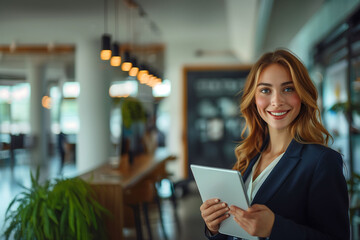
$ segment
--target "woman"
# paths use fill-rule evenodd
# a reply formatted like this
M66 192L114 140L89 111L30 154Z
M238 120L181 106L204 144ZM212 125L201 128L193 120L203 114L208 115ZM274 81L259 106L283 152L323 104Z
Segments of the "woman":
M305 67L293 54L285 50L278 50L263 55L251 69L246 82L240 106L242 114L246 121L246 125L242 133L243 140L235 150L237 161L233 168L242 172L251 206L247 211L234 206L228 206L219 199L210 199L204 202L200 208L202 216L206 224L206 234L209 239L224 239L228 240L237 238L224 235L218 232L220 224L225 218L232 217L246 231L251 235L273 240L279 239L293 240L350 239L348 209L348 196L346 182L343 175L343 164L341 154L327 147L327 143L331 136L321 123L320 114L317 104L317 91L311 80Z

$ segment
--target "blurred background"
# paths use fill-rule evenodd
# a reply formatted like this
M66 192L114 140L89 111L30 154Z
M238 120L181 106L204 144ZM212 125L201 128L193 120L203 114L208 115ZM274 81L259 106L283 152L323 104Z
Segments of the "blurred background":
M1 0L0 8L0 224L3 225L5 210L12 198L21 191L17 184L30 185L29 170L41 165L41 178L46 179L62 176L76 177L112 160L118 161L124 151L136 156L156 148L163 148L177 159L166 164L166 169L171 177L180 206L178 210L184 221L198 227L198 237L186 235L183 239L202 239L203 226L198 210L201 202L194 186L188 164L194 163L229 168L236 161L233 150L240 138L243 122L240 118L238 105L241 89L251 66L263 53L280 48L287 48L296 54L308 69L319 93L319 103L324 123L334 138L331 147L342 153L345 164L344 171L349 183L349 192L354 215L352 219L354 239L358 239L359 180L360 166L360 1L356 0L168 0L77 0L49 1ZM192 199L186 198L194 191ZM176 239L176 228L172 236Z

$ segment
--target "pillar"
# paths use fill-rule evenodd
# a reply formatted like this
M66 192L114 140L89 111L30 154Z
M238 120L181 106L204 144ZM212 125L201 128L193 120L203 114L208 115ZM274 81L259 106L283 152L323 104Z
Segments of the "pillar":
M76 48L75 61L75 80L80 83L80 94L78 100L78 108L80 128L77 136L76 153L76 164L77 170L81 173L88 171L108 161L110 145L110 129L109 125L110 107L110 98L108 92L110 81L107 72L107 63L100 61L100 42L88 40L78 41Z
M31 131L30 133L35 139L34 145L31 149L31 163L35 165L40 165L46 163L47 150L46 145L46 129L44 129L45 123L45 116L46 112L42 105L43 79L43 65L41 61L35 58L29 58L27 65L27 79L30 84L31 91L30 94L30 127Z

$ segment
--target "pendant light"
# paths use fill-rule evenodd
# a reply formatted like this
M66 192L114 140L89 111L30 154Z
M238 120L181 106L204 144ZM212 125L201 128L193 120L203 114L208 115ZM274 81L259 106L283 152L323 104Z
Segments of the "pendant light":
M112 56L110 62L111 66L117 67L120 66L121 62L121 60L119 48L119 44L116 42L114 42L112 46Z
M103 60L109 60L111 57L111 37L110 35L106 33L107 31L107 0L104 0L104 27L105 33L102 36L102 49L100 53L100 58Z
M132 59L132 67L129 72L129 76L136 77L139 71L139 68L137 66L137 61L135 57L133 58Z
M111 36L109 34L104 34L102 37L102 49L100 55L101 59L104 60L108 60L112 57L111 56L112 53L110 48Z
M129 50L125 50L124 53L123 63L122 63L121 67L122 71L128 71L132 68L132 64L131 62Z
M148 70L146 70L146 68L145 64L141 64L139 70L139 72L137 76L138 79L141 84L145 84L146 82L146 77L148 74Z
M130 51L132 50L132 24L131 22L132 8L135 7L130 4L127 13L127 30L129 42L128 47L125 49L124 54L123 62L121 66L121 69L124 71L130 71L133 65L131 61Z
M136 46L135 42L139 39L134 36L136 36L135 31L137 29L136 26L136 16L132 16L134 15L132 10L131 8L130 15L130 26L132 31L131 34L131 49L135 50L134 46ZM132 61L132 66L129 72L129 76L136 77L139 71L139 67L138 65L137 58L134 53L133 55L132 53L131 63ZM138 48L137 49L138 51Z
M120 66L121 62L120 51L119 47L119 43L115 41L112 46L112 56L110 62L111 66L117 67ZM115 29L115 38L119 39L118 32L118 24L117 26L118 20L118 0L115 0L115 25L114 23Z

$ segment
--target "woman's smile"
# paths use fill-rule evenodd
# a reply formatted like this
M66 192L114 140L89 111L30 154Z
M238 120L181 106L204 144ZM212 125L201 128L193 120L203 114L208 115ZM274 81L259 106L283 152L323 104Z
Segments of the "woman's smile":
M276 117L283 116L289 112L290 111L269 111L267 112Z

